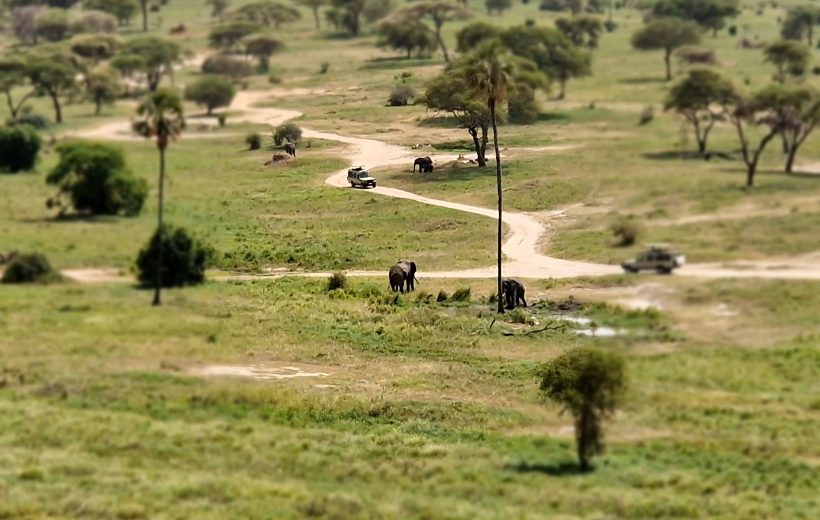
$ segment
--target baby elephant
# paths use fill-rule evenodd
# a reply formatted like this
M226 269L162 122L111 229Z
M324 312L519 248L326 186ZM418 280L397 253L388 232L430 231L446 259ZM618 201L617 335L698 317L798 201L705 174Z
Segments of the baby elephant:
M502 282L502 293L501 297L505 303L506 309L513 309L519 305L519 301L525 307L527 307L527 303L525 299L525 288L521 283L514 279L504 279Z

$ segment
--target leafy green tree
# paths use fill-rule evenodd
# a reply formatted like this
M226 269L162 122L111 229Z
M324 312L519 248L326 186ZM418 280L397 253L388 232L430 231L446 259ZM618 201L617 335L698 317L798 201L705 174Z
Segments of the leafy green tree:
M261 25L256 22L245 20L236 20L223 23L215 26L210 30L208 38L210 47L216 49L220 49L224 51L230 51L237 47L241 41L245 38L261 29Z
M121 44L120 40L116 36L107 34L82 34L73 36L69 42L71 51L78 56L88 59L95 63L109 59L114 55Z
M236 90L231 82L219 76L204 76L196 81L186 86L185 93L185 99L207 108L207 115L211 115L214 108L229 106L236 94Z
M320 9L328 4L328 0L297 0L300 4L311 10L314 17L315 25L316 29L320 29L321 25L320 20Z
M284 44L279 40L274 37L269 35L260 34L250 36L244 40L245 52L249 55L256 57L259 62L259 69L263 72L268 72L270 67L270 57L275 53L280 51L284 48Z
M59 162L47 177L46 182L59 188L58 196L49 200L49 207L65 207L61 199L65 196L70 200L70 204L77 212L87 212L94 215L114 215L122 213L128 216L138 215L148 194L148 186L144 179L135 178L127 167L122 149L105 143L74 142L58 146Z
M804 74L809 63L811 55L811 51L806 45L801 42L793 40L779 40L767 46L764 50L766 61L776 66L777 70L775 77L776 81L783 84L786 80L787 75L794 76L800 76Z
M4 127L0 126L0 171L15 173L33 169L36 163L41 144L41 138L33 127L26 125L14 125L16 126Z
M163 220L164 204L165 158L166 150L170 142L178 138L185 125L183 104L178 94L174 90L162 88L150 93L137 108L137 114L139 118L133 125L136 132L146 138L155 140L159 153L159 169L158 222L156 234L161 235L164 231ZM157 248L155 278L155 291L153 305L157 306L161 304L161 289L163 282L163 241L159 240Z
M591 71L591 56L589 52L577 47L565 36L558 31L550 28L524 26L526 27L512 27L504 31L502 35L502 42L516 55L534 63L541 72L550 78L559 82L560 88L558 99L564 99L566 91L566 85L570 79L589 75Z
M173 73L173 65L180 61L182 53L180 46L175 42L163 37L155 36L140 36L129 40L123 45L122 54L138 56L144 61L143 69L148 83L149 90L153 92L157 89L163 76Z
M633 34L631 41L633 48L646 51L655 50L663 50L666 69L666 81L672 80L671 61L672 52L679 47L696 44L700 41L700 32L696 23L675 18L659 18L649 22Z
M394 8L393 0L366 0L362 12L362 17L369 23L373 23L384 19Z
M252 75L254 71L252 64L245 60L241 59L222 53L208 57L203 63L202 68L202 72L206 74L216 74L224 76L230 79L234 84L244 84L247 77Z
M420 57L429 57L438 46L433 32L423 23L418 21L410 22L402 22L387 20L380 24L377 29L380 37L376 45L381 48L388 48L405 52L408 59L415 53Z
M365 6L365 0L331 0L331 9L326 12L326 16L329 22L338 30L342 30L355 37L359 34L361 25L360 18Z
M698 145L698 151L702 154L706 152L708 136L715 124L723 115L730 104L734 102L738 94L731 82L720 74L710 69L691 69L685 78L671 88L665 103L665 110L674 110L692 124Z
M486 148L488 141L489 127L491 123L489 110L485 102L476 100L473 95L473 90L463 68L454 67L443 72L428 83L422 100L428 109L452 116L458 123L460 127L467 130L473 140L478 166L486 167Z
M563 412L568 411L573 417L579 464L583 472L591 469L590 459L594 456L603 453L604 447L602 421L612 415L622 400L626 385L626 373L624 360L619 354L590 348L578 348L570 351L550 361L542 368L540 376L540 390L546 398L560 406Z
M139 8L137 0L86 0L82 3L85 10L95 10L108 13L116 17L120 26L127 26Z
M118 70L110 66L103 65L97 67L90 72L86 79L86 92L87 96L95 105L95 115L100 115L103 104L112 105L116 99L124 91L122 77Z
M75 79L77 71L68 60L58 59L55 54L51 56L39 56L32 59L29 63L27 69L29 79L32 85L46 93L52 101L55 115L55 123L63 123L62 108L60 98L69 92L76 90L77 85Z
M247 4L231 12L230 17L236 21L245 21L268 27L272 26L278 29L282 24L291 23L300 19L302 14L297 9L292 6L271 0L264 0Z
M652 5L652 16L659 18L673 17L692 21L706 29L712 30L715 34L726 25L726 19L736 17L740 13L739 0L659 0Z
M210 250L198 241L193 238L182 228L172 228L167 226L156 231L145 248L140 251L137 261L138 280L142 286L149 287L156 282L156 277L158 272L163 287L181 287L200 284L205 281L205 273L210 255Z
M497 309L499 313L503 313L502 290L502 212L503 203L502 168L498 138L496 110L498 106L506 102L508 94L515 81L515 60L507 48L496 40L481 45L466 58L465 66L467 79L477 98L485 100L489 111L495 152L498 208L497 237L497 286L498 290Z
M73 34L110 34L116 32L118 21L115 16L105 12L99 11L83 11L72 20L70 24L70 32Z
M485 0L485 5L487 10L487 14L490 15L494 12L499 15L500 15L506 10L510 9L512 6L512 0Z
M598 40L603 29L602 23L598 17L587 15L580 15L569 18L557 18L555 27L577 46L590 48L591 49L596 48L598 44Z
M28 74L27 66L22 58L7 55L0 57L0 90L6 98L6 102L12 121L16 120L24 107L26 102L36 93L36 88L32 88L22 94L22 96L15 100L15 98L20 88L26 85Z
M132 54L119 54L112 57L108 64L108 65L117 70L124 79L130 81L139 73L144 72L147 68L145 60L140 56ZM128 94L128 82L124 82L125 89L125 93Z
M296 123L288 122L279 126L274 130L273 139L276 146L279 146L286 142L292 143L296 144L302 139L302 130Z
M738 96L727 113L731 122L737 131L741 152L741 157L747 169L746 182L747 189L753 187L756 173L760 158L767 145L780 131L779 125L773 123L769 108L758 96L746 97Z
M799 6L789 10L786 18L783 23L781 30L781 36L786 39L797 40L799 41L806 37L808 47L813 47L813 36L814 26L820 24L820 7L806 5L804 6Z
M535 123L538 119L538 107L535 98L535 92L533 88L526 84L517 84L510 96L508 102L508 116L511 123L526 125Z
M787 157L785 171L790 174L793 170L794 160L799 149L820 122L820 92L808 85L772 85L757 93L754 99L754 103L768 111L768 115L761 120L779 132L783 138Z
M211 17L221 19L227 10L230 5L229 0L206 0L206 5L211 6Z
M56 42L65 38L68 32L69 28L68 16L65 9L57 8L50 8L41 12L36 19L36 33L38 37L50 42Z
M427 19L432 22L436 39L446 61L450 62L450 57L442 35L442 27L446 22L456 20L463 20L469 18L471 15L470 11L458 4L445 0L424 0L411 3L397 10L393 16L395 20L401 21L414 20L423 20Z
M480 44L486 41L500 37L502 31L498 26L482 21L477 21L467 25L457 33L457 51L464 53L468 52L476 48Z

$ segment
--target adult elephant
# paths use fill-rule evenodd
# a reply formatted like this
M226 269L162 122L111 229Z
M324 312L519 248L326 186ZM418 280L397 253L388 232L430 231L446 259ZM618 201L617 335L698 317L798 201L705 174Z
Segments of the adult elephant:
M415 287L417 267L415 262L400 261L390 268L388 275L390 287L393 292L409 292L413 291Z
M415 159L413 166L413 172L415 172L418 165L419 171L422 172L426 170L431 172L433 163L432 159L428 156L429 157L420 157Z
M505 303L507 309L513 309L521 302L525 308L527 307L527 303L525 299L525 288L521 283L514 279L504 279L502 282L502 293L501 297Z

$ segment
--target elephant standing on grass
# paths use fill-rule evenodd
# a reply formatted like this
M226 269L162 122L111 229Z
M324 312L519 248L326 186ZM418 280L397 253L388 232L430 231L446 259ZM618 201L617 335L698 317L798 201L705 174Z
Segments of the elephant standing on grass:
M400 261L390 268L388 276L391 290L395 292L409 292L413 291L415 287L417 267L415 262Z
M527 303L525 299L525 288L521 283L513 279L504 279L502 282L502 292L501 299L505 302L506 308L511 310L518 306L520 300L524 307L527 307Z
M423 173L428 173L433 171L433 160L429 157L420 157L415 159L413 166L413 172L415 172L418 165L419 171Z

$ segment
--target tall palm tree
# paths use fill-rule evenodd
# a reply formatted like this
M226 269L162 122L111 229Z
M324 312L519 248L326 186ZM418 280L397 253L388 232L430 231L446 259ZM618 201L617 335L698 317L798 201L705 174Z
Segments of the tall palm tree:
M185 126L183 104L181 98L173 89L161 88L149 94L140 104L137 109L138 120L133 123L133 129L139 134L148 139L155 139L159 154L159 182L157 235L158 239L158 254L156 268L155 289L153 305L157 306L161 304L162 269L163 255L163 220L164 198L165 162L165 152L170 142L176 140Z
M502 221L503 207L502 168L498 140L496 109L507 100L508 93L514 86L514 65L515 59L507 49L498 41L490 41L476 49L472 55L467 58L466 67L466 77L475 90L476 96L485 99L490 112L496 163L498 219L497 236L497 288L498 292L497 309L499 313L504 313L502 298Z

